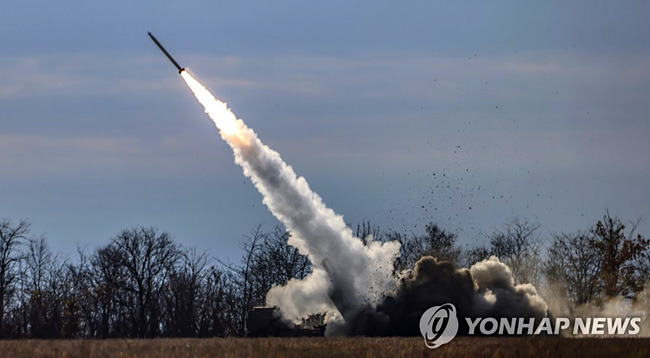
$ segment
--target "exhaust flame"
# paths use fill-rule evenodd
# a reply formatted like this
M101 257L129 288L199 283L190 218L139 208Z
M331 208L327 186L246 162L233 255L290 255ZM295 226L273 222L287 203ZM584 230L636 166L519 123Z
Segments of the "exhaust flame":
M228 109L227 104L218 100L202 85L186 71L182 71L181 75L198 100L204 107L206 112L220 131L223 136L230 137L237 135L239 136L244 130L246 128L242 121L237 119L233 112Z
M276 306L281 310L283 317L296 322L313 314L325 312L330 320L351 315L362 307L378 304L386 294L395 290L396 282L392 276L394 259L399 255L399 242L380 243L371 241L366 245L352 234L341 216L325 206L320 196L313 192L304 178L296 175L292 168L286 164L278 154L260 141L254 131L249 128L229 110L226 104L216 99L211 93L186 71L182 71L181 75L218 128L222 137L233 150L236 163L242 167L245 175L250 178L263 197L263 201L274 216L280 220L291 234L288 243L307 256L313 264L313 272L303 280L290 280L285 287L274 287L267 293L267 304Z

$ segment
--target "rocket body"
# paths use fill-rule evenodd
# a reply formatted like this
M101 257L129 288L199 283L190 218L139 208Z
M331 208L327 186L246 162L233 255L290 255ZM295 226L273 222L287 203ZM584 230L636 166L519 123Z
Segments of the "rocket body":
M151 32L148 32L148 34L154 42L166 56L178 70L179 74L180 73L185 70L185 69L181 67L162 45L155 37Z

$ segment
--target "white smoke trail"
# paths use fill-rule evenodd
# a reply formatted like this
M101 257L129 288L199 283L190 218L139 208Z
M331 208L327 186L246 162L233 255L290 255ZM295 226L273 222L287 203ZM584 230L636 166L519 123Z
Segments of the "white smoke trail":
M288 243L309 257L314 266L312 274L303 280L292 280L285 286L272 288L267 295L267 304L279 307L285 318L297 321L314 313L326 312L334 316L339 312L344 316L365 305L378 303L384 295L394 290L393 263L399 252L399 242L382 243L371 241L366 245L346 226L342 217L325 206L320 196L313 192L304 178L296 175L291 166L284 163L279 154L262 143L252 129L248 127L229 110L226 104L214 98L211 93L187 72L183 71L181 75L218 128L221 136L233 149L236 163L242 167L245 175L250 178L263 197L263 201L275 217L283 223L291 234Z

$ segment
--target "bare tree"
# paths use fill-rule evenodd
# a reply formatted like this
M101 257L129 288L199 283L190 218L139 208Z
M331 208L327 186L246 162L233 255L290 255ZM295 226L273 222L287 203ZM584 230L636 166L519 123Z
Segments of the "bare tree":
M473 248L464 250L461 256L462 261L461 264L462 267L470 267L474 264L489 258L491 256L489 248L482 246L478 246Z
M277 226L270 232L265 234L259 253L255 260L256 273L263 273L265 283L261 281L262 290L268 291L265 286L269 283L272 285L284 285L289 280L293 278L304 279L311 271L311 264L308 258L300 253L298 249L288 244L290 233Z
M425 235L404 235L397 233L389 233L386 239L399 241L401 245L400 251L400 255L397 259L395 265L396 270L400 271L406 269L413 268L417 260L424 256L432 256L439 260L451 262L456 265L460 264L461 250L456 244L457 238L456 234L441 229L437 224L429 223L425 228Z
M208 270L199 295L197 324L198 326L197 336L202 337L227 336L239 336L244 334L244 318L242 308L241 293L238 288L237 277L230 271L224 271L212 265Z
M259 287L255 287L257 282L262 281L263 283L264 278L256 278L255 275L260 273L254 271L262 271L255 267L257 257L261 251L260 247L265 235L262 231L260 225L248 236L242 241L241 246L244 251L241 259L241 263L240 267L229 267L237 276L237 282L242 294L241 309L242 322L241 333L245 334L245 324L248 312L252 309L253 306L263 304L263 298L261 295L266 293L261 293Z
M575 234L555 234L544 266L544 270L550 283L558 282L565 291L564 293L573 307L584 304L598 297L602 289L599 281L602 257L597 249L590 245L594 234L579 232Z
M66 275L63 284L63 308L64 318L61 335L64 338L94 337L97 333L93 328L94 323L93 319L97 313L93 310L97 307L93 304L92 284L93 280L92 273L90 266L90 258L86 255L84 251L78 248L78 258L76 262L65 262L65 271Z
M180 252L180 264L175 266L170 275L163 297L166 316L165 317L165 335L179 337L189 337L196 336L198 328L197 321L199 307L198 306L201 286L205 284L206 276L206 267L208 263L207 253L197 253L196 249L188 249Z
M121 277L109 277L116 280L108 283L118 287L122 291L119 297L120 308L129 312L131 324L130 335L140 337L150 337L158 335L160 319L159 297L179 256L179 251L167 233L158 233L156 228L137 227L130 229L126 229L116 236L108 246L100 251L100 255L119 272Z
M540 224L530 222L526 219L514 218L506 223L503 230L497 230L490 238L490 254L497 257L511 268L514 278L517 283L532 283L536 285L540 282L542 273L541 248L539 236L538 232L540 228Z
M41 237L40 239L28 239L27 248L24 258L25 271L29 280L23 281L23 289L28 300L28 304L25 308L28 313L28 324L30 338L54 338L60 336L63 319L62 299L61 293L65 279L64 274L64 267L59 257L52 254L45 238Z
M300 253L298 249L288 244L289 233L279 227L275 227L272 232L265 232L259 227L243 240L242 245L244 252L239 266L231 265L226 265L234 275L234 279L242 298L240 307L242 323L241 333L246 333L245 323L249 312L256 306L261 306L265 305L267 293L273 285L283 285L293 278L304 279L311 271L311 264L308 258Z
M118 255L115 248L111 246L107 246L96 251L90 259L89 278L87 285L87 296L85 308L86 318L89 323L89 333L91 337L117 337L129 335L127 327L131 324L120 315L120 306L131 305L121 291L125 284L126 269L117 264L118 260L112 258Z
M375 225L371 225L370 221L362 221L359 225L358 223L354 233L355 237L360 238L366 244L371 237L373 241L383 241L383 237L379 227Z
M0 222L0 338L4 337L5 315L8 304L14 292L14 285L18 277L18 275L15 269L18 263L20 256L17 247L21 240L25 239L29 231L30 224L27 220L22 220L14 226L9 220L3 219Z

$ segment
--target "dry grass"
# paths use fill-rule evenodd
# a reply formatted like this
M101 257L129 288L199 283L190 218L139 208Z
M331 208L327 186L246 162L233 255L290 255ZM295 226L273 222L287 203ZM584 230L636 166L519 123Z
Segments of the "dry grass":
M650 357L650 339L629 338L611 339L584 338L574 339L550 337L500 338L459 337L448 344L435 350L430 350L425 347L422 338L398 338L265 338L161 339L144 340L130 339L104 340L14 340L0 341L0 357L131 357L136 358L152 357L344 357L498 357L517 357L524 356L547 357L591 357L595 356L618 357Z

